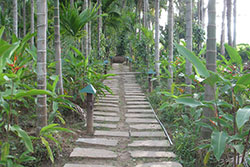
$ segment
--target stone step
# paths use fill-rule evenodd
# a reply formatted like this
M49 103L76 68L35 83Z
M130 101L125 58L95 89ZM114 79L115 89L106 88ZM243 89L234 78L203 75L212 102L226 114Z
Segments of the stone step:
M125 91L125 95L128 96L145 96L145 94L143 93L134 93L128 92L126 93Z
M106 165L102 164L104 165L100 165L86 164L65 164L64 167L113 167L115 166Z
M169 147L170 145L168 141L166 140L138 140L134 141L130 144L127 145L130 147L158 147L162 148L165 147Z
M153 113L153 110L151 109L127 109L127 112L130 113Z
M128 100L127 105L149 105L150 103L146 101L129 101Z
M112 97L101 97L100 100L109 101L118 101L119 99L120 98Z
M130 152L132 158L175 158L176 156L173 152L157 151L129 151L129 154Z
M115 107L94 107L94 111L105 111L118 112L120 111L119 108Z
M158 132L144 131L142 132L131 132L131 137L165 137L165 135L162 131Z
M126 118L126 122L129 123L157 123L159 122L155 119L145 118Z
M98 102L100 103L95 103L94 106L98 106L109 107L119 107L119 105L115 104L106 103L102 103Z
M137 96L129 95L125 95L125 98L128 99L138 99L136 98L141 99L146 99L146 96Z
M129 109L148 109L152 107L149 105L127 105L126 108Z
M96 130L94 133L95 136L103 136L118 137L129 137L129 133L124 131L104 131Z
M118 140L109 139L103 138L80 138L75 142L86 144L94 145L109 146L117 146L118 142Z
M117 124L113 124L99 123L94 123L94 127L99 128L105 128L116 129L117 128Z
M102 159L110 159L117 158L117 154L115 152L103 149L86 148L82 148L76 147L78 148L74 148L73 152L70 155L70 157L80 157L85 158Z
M134 125L129 125L131 129L142 130L161 130L161 126L158 124L132 124Z
M155 162L149 163L139 164L134 167L182 167L182 165L181 164L176 162L169 161L167 162Z
M154 114L142 113L138 114L128 113L124 115L126 116L124 117L131 118L154 118L155 117Z
M102 103L106 103L115 104L119 104L119 101L117 100L100 100L97 102Z
M94 115L108 116L117 116L117 113L113 112L106 112L94 111Z
M119 122L120 121L120 117L112 117L98 116L94 116L94 120L96 121L100 121L104 122L102 121L111 122Z
M147 99L145 98L125 98L125 101L147 101Z

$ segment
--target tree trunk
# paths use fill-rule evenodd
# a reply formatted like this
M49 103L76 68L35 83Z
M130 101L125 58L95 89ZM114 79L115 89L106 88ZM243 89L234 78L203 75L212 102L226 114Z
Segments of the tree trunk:
M216 0L209 0L208 9L208 15L207 40L207 44L206 63L207 69L212 71L216 72L216 53L217 55L216 46ZM215 99L215 85L211 86L207 84L205 84L205 100L207 101L211 101ZM215 117L215 111L210 109L211 108L205 108L203 114L205 118L203 121L209 124L210 122L210 118ZM202 137L208 139L206 138L210 138L211 134L211 130L208 128L202 128Z
M170 74L170 78L168 80L168 89L170 92L173 82L173 70L171 64L173 61L173 31L174 23L174 19L173 14L174 16L173 0L169 0L169 4L168 17L168 23L169 45L168 47L169 51L169 58L168 60L169 64L168 69Z
M88 22L85 26L85 28L84 28L86 32L86 34L84 38L84 48L83 46L85 53L85 57L88 57L88 53L89 55L88 50L89 48L88 43L89 45L88 38ZM84 0L84 2L83 9L87 9L88 7L88 0Z
M17 0L13 0L13 32L16 36L17 38L18 36L18 13Z
M56 75L60 76L59 77L59 80L57 84L57 89L60 95L64 94L63 87L62 69L61 56L61 49L60 32L60 14L59 9L60 11L59 4L59 0L54 0L54 18L55 36L55 52L56 70Z
M232 1L231 0L227 0L227 21L228 35L228 43L231 47L232 45L232 37L231 22L232 8Z
M147 27L147 4L146 0L144 0L143 3L143 26L146 27Z
M31 0L31 26L30 24L31 28L31 32L33 35L34 31L34 0ZM35 45L34 44L34 35L31 39L31 46Z
M186 0L186 39L187 49L191 51L192 51L192 0ZM192 66L191 62L186 59L186 79L185 77L186 84L191 86L192 85L192 81L189 77L191 74L192 76ZM191 95L192 91L191 87L187 87L186 89L186 93Z
M26 34L26 4L25 0L23 0L23 36L27 35Z
M226 0L224 0L223 3L222 19L222 23L221 36L221 44L220 42L221 46L221 54L224 55L225 55L225 45L224 47L225 41L225 23L226 9Z
M100 16L98 19L98 55L99 59L101 55L101 41L102 27L102 19ZM98 15L101 15L102 13L102 4L101 0L98 0L98 7L99 5Z
M37 0L37 7L38 5L37 12L37 62L37 85L38 89L45 90L46 90L46 74L47 76L46 61L47 50L46 46L47 42L47 37L46 33L47 27L46 22L47 24L47 13L46 15L47 9L47 1L45 0ZM47 96L45 95L38 95L37 98L37 132L38 134L41 129L41 128L47 125L47 109L46 111L47 105L47 101L46 103Z
M234 0L234 13L233 11L234 19L234 30L233 39L234 37L233 42L233 46L236 47L236 32L237 28L236 30L237 26L236 24L237 18L237 0Z
M159 76L160 67L159 58L159 0L155 0L155 66L156 76Z
M72 9L74 6L74 0L70 0L70 5Z
M204 23L205 17L205 13L206 9L204 7L204 0L200 0L200 17L201 21L200 19L203 30L205 27L205 21Z
M92 40L91 36L92 32L91 34L92 31L91 26L91 20L88 24L88 54L91 54L92 47L91 46L91 41L92 43L91 38ZM90 9L92 8L91 5L91 0L88 0L88 4Z

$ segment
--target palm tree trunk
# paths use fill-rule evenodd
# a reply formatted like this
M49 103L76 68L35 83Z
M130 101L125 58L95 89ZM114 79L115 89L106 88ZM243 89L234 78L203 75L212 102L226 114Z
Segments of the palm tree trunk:
M47 74L46 63L47 47L46 49L47 39L46 31L47 29L47 13L46 15L47 9L47 1L45 0L37 0L37 7L38 5L37 12L37 85L38 89L45 90L46 90L46 76ZM46 102L47 96L45 95L38 95L37 98L37 133L39 133L40 129L45 126L47 125L47 109L46 111L47 105L47 100Z
M70 5L72 9L74 6L74 0L70 0Z
M17 4L18 6L17 1L18 0L13 0L13 32L16 36L17 38L18 36L18 9Z
M31 0L31 32L33 35L34 31L34 0ZM35 45L34 44L34 35L31 39L31 46Z
M102 19L100 16L98 19L98 55L99 59L101 55L101 40L102 26ZM101 0L98 0L98 7L99 5L98 15L101 15L102 13L102 5Z
M192 51L192 0L186 0L186 37L187 49L191 51ZM192 76L192 66L191 62L186 59L186 75L187 75L185 79L187 85L192 85L192 81L189 77L191 74ZM192 93L191 87L187 87L186 90L187 95Z
M236 30L237 24L236 26L237 16L237 0L234 0L234 13L233 11L234 19L234 32L233 39L234 37L233 42L233 46L236 47Z
M209 0L208 9L208 15L207 40L207 44L206 63L207 69L212 71L216 72L216 53L217 55L216 46L216 0ZM211 101L215 99L215 85L213 86L211 86L207 84L205 84L205 100L207 101ZM206 123L209 123L210 118L215 117L215 111L210 109L211 108L205 108L203 114L205 118L203 121ZM211 134L211 130L208 128L202 128L202 137L205 138L210 138Z
M231 22L232 8L232 1L231 0L227 0L227 21L228 35L228 43L231 47L232 45L232 37Z
M86 33L85 37L84 38L84 43L83 41L84 45L83 47L85 52L85 57L89 56L88 55L88 47L89 49L88 45L89 41L88 43L88 23L87 23L84 28ZM83 2L84 6L83 4L83 9L87 9L88 7L88 0L84 0L84 4Z
M23 36L27 35L26 34L26 4L25 0L23 0Z
M146 27L147 27L147 4L146 0L144 0L143 3L143 26Z
M224 48L225 40L225 23L226 9L226 0L224 0L223 3L222 19L222 23L221 36L221 54L224 55L225 55L225 46Z
M92 40L91 36L92 32L91 34L92 31L91 26L91 20L88 24L88 54L91 54L92 47L91 46L91 41L92 43L91 38ZM91 7L91 0L88 0L88 3L90 9Z
M168 80L168 89L170 92L173 82L173 70L171 64L173 61L173 34L174 20L173 13L174 15L173 0L169 0L169 4L168 17L168 23L169 45L168 47L169 51L169 58L168 60L169 64L168 69L170 74L170 78Z
M159 58L159 0L155 0L155 66L156 76L159 76L160 67Z
M200 0L200 15L201 23L203 30L205 27L205 21L204 23L205 17L205 11L204 4L204 0Z
M59 9L60 11L59 4L59 0L54 0L54 18L55 36L55 52L56 70L56 75L60 76L59 77L59 80L57 84L57 89L60 95L64 94L63 87L62 69L61 54L61 49L60 32L60 18Z

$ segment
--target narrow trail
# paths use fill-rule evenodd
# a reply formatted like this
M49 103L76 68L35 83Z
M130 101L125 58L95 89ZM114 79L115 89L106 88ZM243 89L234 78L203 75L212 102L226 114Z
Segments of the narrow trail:
M111 78L113 80L107 80L103 82L112 89L113 93L112 95L107 92L107 95L96 102L94 106L94 121L95 131L94 136L86 136L83 138L79 138L76 142L77 146L70 155L70 162L64 165L64 167L181 167L180 163L174 162L175 156L173 152L168 151L170 148L169 142L166 138L159 124L155 118L152 110L145 96L140 87L136 82L135 75L129 71L127 66L120 64L113 64L113 69L108 73L120 74Z

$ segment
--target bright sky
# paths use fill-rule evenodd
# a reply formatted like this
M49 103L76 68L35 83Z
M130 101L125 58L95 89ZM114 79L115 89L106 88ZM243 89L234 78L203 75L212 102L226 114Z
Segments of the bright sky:
M236 39L238 44L241 43L246 43L250 44L250 20L249 22L250 14L249 7L250 5L250 1L248 0L237 0L237 35ZM223 7L223 0L217 0L216 11L217 9L217 16L216 20L217 24L217 42L220 42L221 28L222 19L221 18ZM160 23L163 27L167 22L167 16L166 12L162 12L161 19L160 18ZM206 19L205 21L207 25L207 13L206 15ZM233 32L233 25L232 27L232 34ZM227 31L226 33L226 38L227 36ZM226 22L225 22L226 24L228 23ZM233 19L232 22L233 24Z

